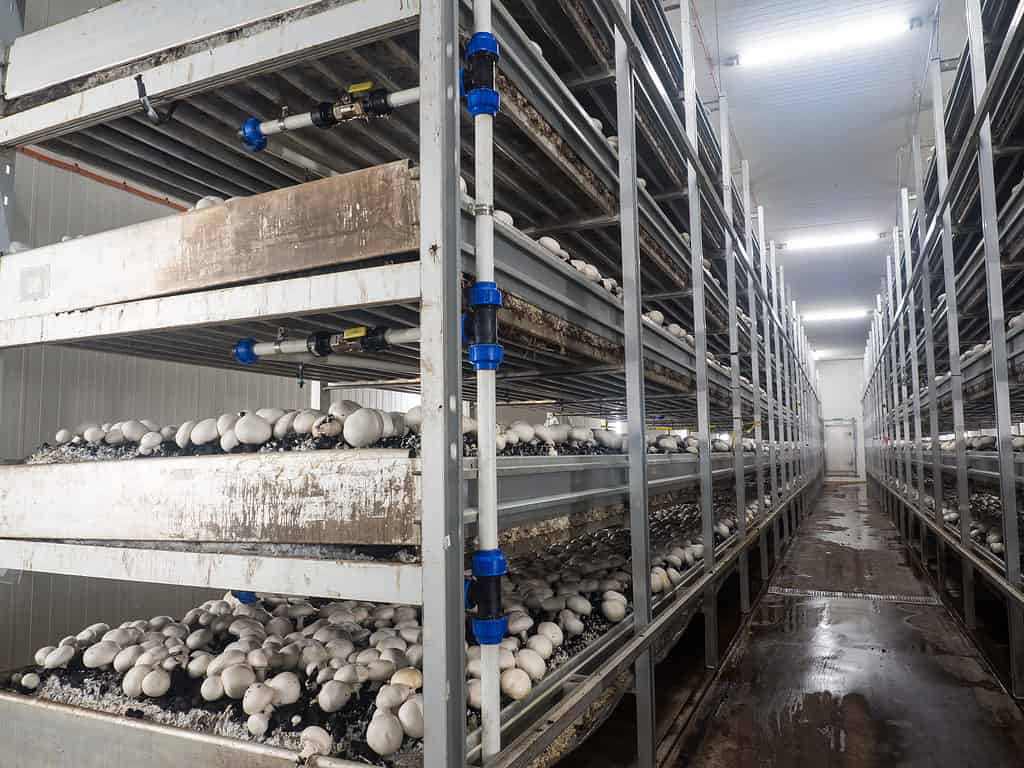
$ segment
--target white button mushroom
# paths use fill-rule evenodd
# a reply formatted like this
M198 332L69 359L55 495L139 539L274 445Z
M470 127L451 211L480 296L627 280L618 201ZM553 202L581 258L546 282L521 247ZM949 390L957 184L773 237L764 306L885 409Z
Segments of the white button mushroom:
M120 429L125 439L131 442L138 443L144 435L151 431L143 422L134 419L122 422Z
M333 749L333 740L330 734L322 728L315 726L310 726L303 730L300 736L300 746L301 748L300 757L303 761L315 755L330 755Z
M242 707L244 712L248 715L254 715L268 711L272 706L275 690L269 686L258 682L250 685L245 691L242 698Z
M221 679L218 675L214 677L207 677L203 682L200 691L202 698L206 701L211 702L219 700L225 695L224 687Z
M171 682L171 678L167 671L161 668L156 668L151 671L143 678L141 686L143 694L149 697L154 698L162 696L167 693L170 688Z
M275 695L273 702L274 706L285 706L293 704L299 700L301 693L301 686L298 678L293 672L282 672L267 681L267 685L274 689Z
M224 687L224 691L226 695L233 699L241 699L249 686L256 682L254 670L247 665L241 664L237 664L224 670L220 676Z
M57 444L62 445L72 442L75 436L71 430L67 429L59 429L56 434L54 440Z
M42 666L47 669L54 669L66 666L74 657L77 649L74 645L63 644L49 653L46 657Z
M183 450L189 447L191 443L191 433L198 423L194 421L186 421L177 430L174 439L179 448Z
M601 606L602 612L606 619L613 623L617 623L623 620L626 614L627 604L621 601L612 599L603 601Z
M419 433L422 425L422 410L421 406L415 406L406 412L404 419L405 425L410 432Z
M399 718L390 712L382 710L375 714L367 728L366 737L367 742L373 751L384 757L389 756L400 749L404 733L404 729Z
M116 656L120 653L121 649L117 643L110 641L102 641L89 647L83 654L83 665L87 668L99 668L112 664Z
M423 680L423 676L419 669L412 667L406 667L396 671L389 681L391 685L400 685L405 686L413 690L418 690L422 688Z
M550 658L553 653L553 644L546 636L538 634L530 637L527 642L527 648L534 651L545 661Z
M57 648L53 646L48 646L38 649L34 656L34 660L37 666L44 666L47 656Z
M412 695L412 689L406 686L387 684L380 687L375 700L375 705L380 709L395 710Z
M217 428L217 419L209 418L196 423L190 434L190 442L195 445L202 446L220 439L220 435Z
M265 735L269 727L269 718L263 713L252 714L247 720L246 726L249 733L255 738L260 738Z
M270 440L273 433L271 424L261 417L255 414L246 414L234 423L234 434L242 444L251 445L261 445Z
M523 648L516 655L516 666L527 673L533 682L538 682L543 679L546 672L546 664L544 658L537 652L528 648Z
M41 681L39 675L33 672L31 672L22 676L20 682L21 687L28 691L33 691L37 689Z
M343 434L346 443L355 448L366 447L380 440L384 434L384 423L380 413L374 409L363 408L346 418L343 427Z
M289 411L282 416L274 423L273 430L273 434L276 439L280 440L287 436L293 429L294 421L298 415L298 411Z
M526 697L530 692L532 688L532 684L530 676L523 670L518 668L506 669L501 675L500 682L501 691L507 696L515 700L520 700Z
M321 709L325 712L330 713L335 712L343 708L351 698L352 692L352 688L349 684L334 680L330 680L323 685L317 697L317 701Z
M324 414L317 410L307 409L299 412L292 423L291 428L296 434L303 435L310 434L313 424Z
M141 696L143 692L143 681L153 670L153 668L145 665L137 665L126 673L122 681L122 690L126 696L137 698Z

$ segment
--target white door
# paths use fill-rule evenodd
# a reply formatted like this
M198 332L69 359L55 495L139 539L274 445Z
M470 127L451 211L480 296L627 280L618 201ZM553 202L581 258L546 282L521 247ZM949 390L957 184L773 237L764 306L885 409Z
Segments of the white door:
M825 426L825 448L826 474L830 476L857 476L856 451L855 420L829 422Z

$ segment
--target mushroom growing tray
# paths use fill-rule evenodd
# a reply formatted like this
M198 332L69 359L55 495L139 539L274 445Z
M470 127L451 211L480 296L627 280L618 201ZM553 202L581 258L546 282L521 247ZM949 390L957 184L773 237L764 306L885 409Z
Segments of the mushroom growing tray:
M60 464L0 465L0 516L5 538L18 539L160 542L266 542L319 545L328 544L399 546L420 544L421 460L400 449L332 449L318 451L167 457ZM620 455L504 456L498 459L500 523L506 528L559 516L574 516L623 501L628 493L628 457ZM698 457L691 454L648 456L648 473L650 493L665 493L694 483L699 475ZM732 475L732 454L712 455L715 477ZM472 495L476 481L476 459L464 460L464 475ZM744 454L748 467L753 467L754 454ZM76 500L70 511L67 507L69 497Z

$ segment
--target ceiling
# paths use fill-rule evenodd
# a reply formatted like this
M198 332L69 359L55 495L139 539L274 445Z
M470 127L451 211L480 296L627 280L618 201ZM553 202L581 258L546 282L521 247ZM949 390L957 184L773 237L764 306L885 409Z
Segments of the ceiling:
M912 186L905 147L913 130L917 90L922 86L936 0L691 0L700 27L697 51L699 92L706 102L714 102L722 88L728 96L735 156L748 158L755 201L765 207L766 237L781 243L793 237L855 231L889 233L895 224L900 182ZM779 259L801 312L874 306L892 239L888 237L870 245L795 252L779 251ZM879 17L906 19L908 29L897 37L859 49L758 67L742 65L743 52L767 42L798 39ZM807 325L811 346L825 357L863 355L868 319ZM940 39L944 56L957 55L965 37L962 3L950 3L941 16ZM678 1L664 3L672 23L679 30ZM740 66L718 66L718 61L739 54ZM922 125L923 141L930 145L930 131ZM911 18L922 19L920 27L910 30Z

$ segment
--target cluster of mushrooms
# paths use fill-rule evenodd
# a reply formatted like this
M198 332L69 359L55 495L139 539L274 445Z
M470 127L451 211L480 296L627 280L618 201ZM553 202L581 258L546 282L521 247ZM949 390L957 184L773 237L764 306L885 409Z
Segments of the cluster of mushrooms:
M996 450L997 437L990 435L965 437L965 450L988 451ZM956 450L956 443L955 439L939 441L940 450L946 452L952 452ZM1016 451L1024 451L1024 436L1014 436L1011 441L1012 449ZM895 446L902 448L913 448L913 441L896 441ZM930 450L933 442L928 438L922 440L924 450Z
M985 548L1001 558L1005 552L1002 530L1002 506L999 497L991 493L973 492L969 498L970 521L969 536L977 545ZM946 524L955 527L959 525L960 515L957 509L957 499L955 489L944 489L942 516Z
M418 608L402 605L377 605L352 601L330 602L318 607L303 599L264 596L259 603L243 604L227 595L224 599L207 601L177 621L168 616L126 622L115 628L99 622L36 652L34 661L40 670L22 674L13 682L27 692L40 687L40 676L76 665L92 670L117 673L125 697L158 699L168 694L174 681L197 688L203 703L239 701L248 732L257 739L267 735L277 710L295 706L305 694L324 715L340 711L365 688L375 693L374 711L364 737L371 750L382 757L397 753L406 738L418 739L423 737L422 661L423 650ZM307 726L300 734L302 757L333 753L336 737L320 726Z
M273 407L230 413L166 426L144 417L115 422L84 422L73 429L61 428L54 436L55 448L45 444L28 462L45 463L57 460L105 459L217 453L261 452L339 448L394 447L419 452L422 411L418 405L403 413L367 408L349 399L333 403L326 412L314 409L289 410ZM569 453L616 453L628 450L625 435L610 430L575 427L565 424L535 424L516 420L508 425L497 425L496 450L501 455L559 455ZM645 436L649 453L699 453L699 441L695 436L682 437L652 429ZM474 454L479 424L472 418L464 415L462 426L467 456ZM733 449L729 440L713 439L711 445L712 452L728 452ZM755 441L745 437L742 442L743 451L755 451Z

